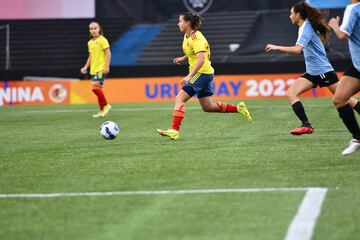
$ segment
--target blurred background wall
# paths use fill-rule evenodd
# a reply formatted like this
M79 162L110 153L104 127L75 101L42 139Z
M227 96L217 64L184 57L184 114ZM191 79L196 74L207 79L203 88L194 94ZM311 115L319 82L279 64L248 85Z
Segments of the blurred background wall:
M0 19L45 19L68 18L91 18L95 17L95 0L1 0L0 15Z
M280 53L267 54L263 51L267 43L293 45L296 41L298 28L289 22L289 13L291 6L300 0L130 0L1 0L0 17L0 80L21 80L25 76L42 76L79 78L79 70L87 58L88 24L92 21L98 21L103 27L111 46L112 56L110 77L178 76L186 73L186 67L173 66L172 59L182 54L181 44L182 36L177 26L178 14L184 11L199 11L204 19L201 30L207 38L212 48L211 60L218 74L288 73L305 71L303 57ZM336 40L332 34L329 44L325 46L330 60L337 70L342 71L349 64L350 58L347 43ZM309 4L328 10L328 17L341 16L349 0L308 0Z

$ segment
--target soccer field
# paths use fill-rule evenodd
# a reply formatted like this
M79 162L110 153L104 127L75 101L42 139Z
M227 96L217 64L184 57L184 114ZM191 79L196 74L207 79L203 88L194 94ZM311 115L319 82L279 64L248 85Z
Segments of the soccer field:
M307 99L303 101L308 116L315 128L315 134L295 137L288 133L290 129L299 126L299 122L285 99L277 100L258 100L246 101L255 121L250 123L238 114L203 113L197 102L189 102L179 141L174 141L158 136L156 128L169 128L171 124L173 103L135 104L114 104L109 120L117 122L121 132L115 140L105 140L99 134L99 127L105 119L94 119L90 116L97 111L97 105L50 106L17 106L0 108L0 149L0 239L142 239L151 240L168 239L205 240L242 239L247 240L312 239L323 240L360 239L360 152L344 158L341 154L351 137L342 123L330 99Z

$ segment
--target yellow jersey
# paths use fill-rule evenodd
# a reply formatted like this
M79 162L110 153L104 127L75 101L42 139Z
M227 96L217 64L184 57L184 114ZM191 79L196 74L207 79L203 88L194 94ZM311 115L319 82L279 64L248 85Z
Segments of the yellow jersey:
M107 39L103 36L101 35L96 39L90 39L88 42L88 50L91 58L90 67L90 75L94 75L98 72L103 72L105 65L106 62L105 57L105 49L109 48L110 46Z
M210 47L206 39L201 32L197 31L196 31L188 37L184 34L183 44L183 46L182 44L184 54L187 56L189 65L189 73L195 67L196 63L196 53L200 52L204 52L205 54L205 61L198 73L209 74L213 74L214 70L211 65L210 56Z

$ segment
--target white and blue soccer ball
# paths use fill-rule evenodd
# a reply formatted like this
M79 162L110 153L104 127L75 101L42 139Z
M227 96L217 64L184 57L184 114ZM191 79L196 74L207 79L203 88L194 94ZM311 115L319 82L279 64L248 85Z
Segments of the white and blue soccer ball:
M113 139L119 134L119 130L120 130L118 126L115 122L109 121L107 121L103 123L100 128L100 133L105 139L109 139L109 140Z

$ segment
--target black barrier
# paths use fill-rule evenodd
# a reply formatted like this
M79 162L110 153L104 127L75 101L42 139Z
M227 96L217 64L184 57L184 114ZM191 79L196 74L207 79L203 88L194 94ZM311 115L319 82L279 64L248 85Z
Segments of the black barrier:
M215 71L215 75L240 74L257 74L280 73L303 73L305 68L303 61L295 61L291 62L277 62L271 63L267 62L247 63L238 63L214 64ZM187 66L168 65L164 66L134 66L112 67L108 77L111 78L146 77L177 76L185 76L187 73ZM68 78L79 78L79 68L59 68L57 69L44 69L18 70L0 71L0 81L7 80L21 80L25 76L59 77ZM341 60L337 60L331 61L336 71L344 71L350 63L350 60L339 59Z
M276 9L289 9L292 4L299 2L299 0L207 0L196 2L198 1L182 0L134 0L130 1L126 0L96 0L96 18L107 18L128 17L140 22L160 22L170 17L175 14L178 14L186 10L196 10L202 12L205 10L208 12L241 11Z

